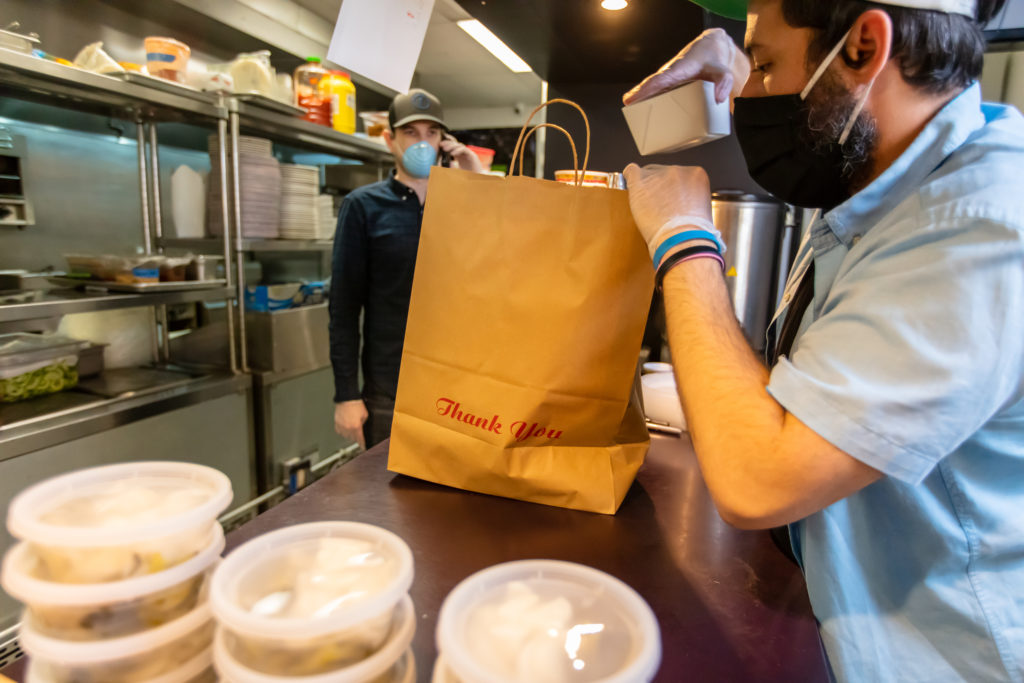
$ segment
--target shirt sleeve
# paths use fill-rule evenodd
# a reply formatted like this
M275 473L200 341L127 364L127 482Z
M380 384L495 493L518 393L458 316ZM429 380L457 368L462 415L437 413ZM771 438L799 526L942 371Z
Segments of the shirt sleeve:
M368 241L365 209L358 201L348 197L340 208L337 227L334 241L329 309L330 356L334 375L335 390L334 401L339 402L361 398L358 376L360 341L359 318L366 301L367 279Z
M1024 249L1020 232L1008 224L988 219L958 220L907 229L894 241L866 234L857 249L864 254L855 260L849 253L818 314L796 342L790 359L782 358L772 372L768 390L782 406L837 448L883 473L913 485L919 484L938 462L974 434L1004 406L1020 398L1024 292Z

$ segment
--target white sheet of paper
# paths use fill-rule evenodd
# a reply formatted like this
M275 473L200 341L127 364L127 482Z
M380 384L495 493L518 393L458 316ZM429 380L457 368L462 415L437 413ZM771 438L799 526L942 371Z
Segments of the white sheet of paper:
M401 93L408 91L421 50L435 0L343 0L327 55L330 61Z

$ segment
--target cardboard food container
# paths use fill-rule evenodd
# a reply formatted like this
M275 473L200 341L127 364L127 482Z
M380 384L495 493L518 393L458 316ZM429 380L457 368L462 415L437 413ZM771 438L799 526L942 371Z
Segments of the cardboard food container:
M730 113L728 101L721 103L715 101L714 84L704 81L695 81L650 99L624 107L623 112L638 149L642 155L676 152L703 144L730 135Z

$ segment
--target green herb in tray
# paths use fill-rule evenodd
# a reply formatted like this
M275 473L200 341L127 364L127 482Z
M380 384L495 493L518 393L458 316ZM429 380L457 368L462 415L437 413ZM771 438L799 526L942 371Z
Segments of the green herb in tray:
M61 361L50 365L6 379L0 379L0 402L11 403L61 391L74 387L78 382L78 367Z

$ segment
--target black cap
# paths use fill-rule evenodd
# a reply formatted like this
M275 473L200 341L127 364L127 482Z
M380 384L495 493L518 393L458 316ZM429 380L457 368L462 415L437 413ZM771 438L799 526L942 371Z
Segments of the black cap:
M399 94L393 100L389 108L389 124L392 130L415 121L429 121L437 123L447 130L448 128L443 119L443 111L440 101L433 95L425 90L414 88L406 94Z

